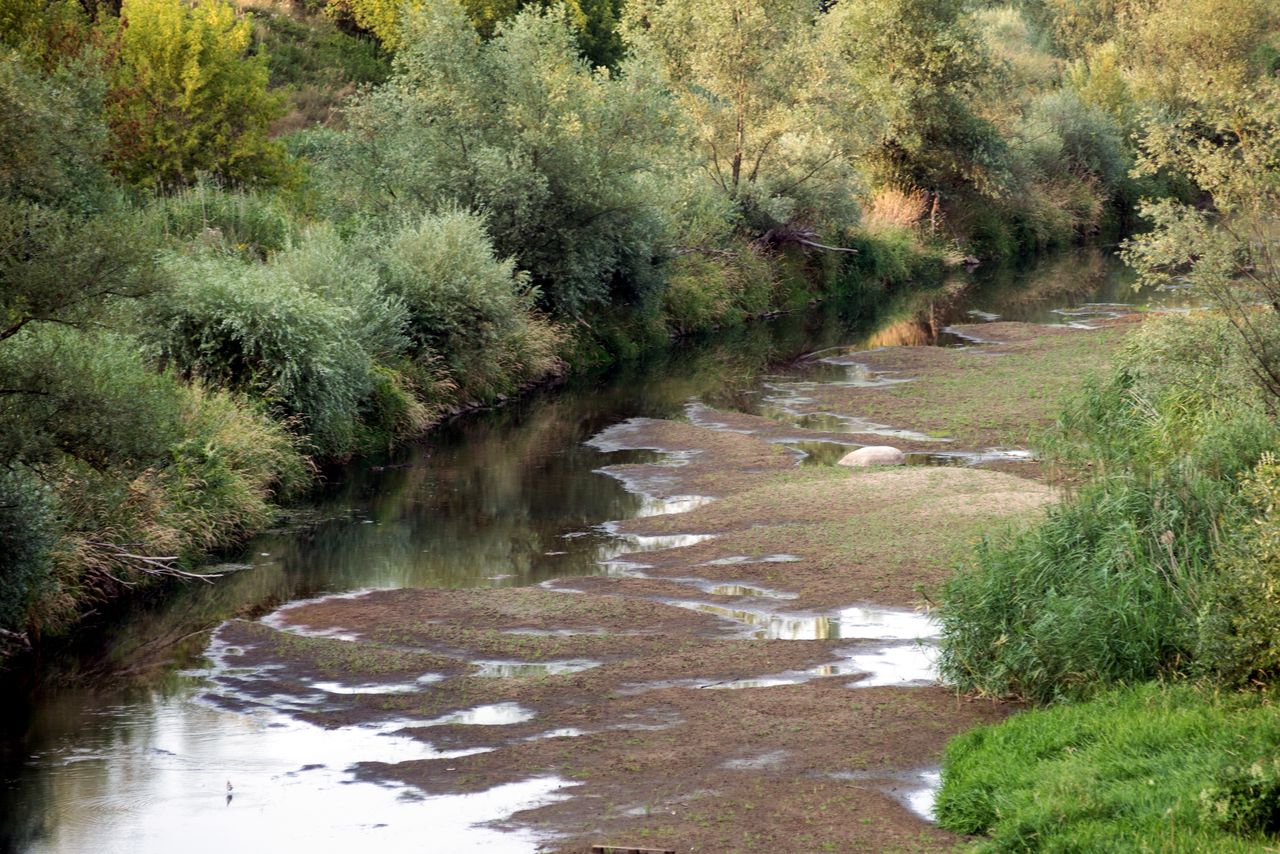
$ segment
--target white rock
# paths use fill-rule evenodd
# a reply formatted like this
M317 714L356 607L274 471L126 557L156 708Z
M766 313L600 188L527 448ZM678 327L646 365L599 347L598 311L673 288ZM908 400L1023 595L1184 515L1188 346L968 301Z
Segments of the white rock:
M839 465L856 467L901 465L906 461L903 452L896 448L889 446L867 446L853 451L847 454L838 461Z

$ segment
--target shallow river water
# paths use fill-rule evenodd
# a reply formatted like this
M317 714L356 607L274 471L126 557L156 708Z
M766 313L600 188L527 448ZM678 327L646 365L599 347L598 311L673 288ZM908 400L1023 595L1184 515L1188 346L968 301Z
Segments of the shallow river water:
M611 452L585 443L607 427L633 417L696 418L698 404L788 418L785 396L799 383L860 381L846 366L809 359L898 344L974 345L946 327L995 319L1084 324L1135 303L1177 309L1185 299L1176 293L1134 295L1114 262L1084 251L1021 271L962 274L939 290L893 297L875 312L836 301L681 346L638 364L448 425L422 444L387 459L361 460L330 476L328 485L284 527L255 538L214 584L192 584L97 627L85 649L63 651L8 679L0 712L0 852L101 852L348 851L370 843L382 851L530 851L537 843L527 832L494 826L514 812L572 794L563 780L537 778L471 795L430 797L356 780L346 771L353 763L441 756L429 743L370 726L324 731L290 716L288 705L239 713L209 700L235 661L210 641L212 629L229 617L261 615L292 601L326 593L410 586L485 587L534 584L556 577L607 572L603 564L636 547L609 532L606 522L683 508L645 498L597 470L606 465L659 459L649 452ZM828 463L843 450L819 443L796 448L798 458ZM507 722L521 709L479 708L469 723ZM333 684L313 686L332 695L363 688ZM498 677L516 663L489 662ZM780 674L778 685L813 674Z

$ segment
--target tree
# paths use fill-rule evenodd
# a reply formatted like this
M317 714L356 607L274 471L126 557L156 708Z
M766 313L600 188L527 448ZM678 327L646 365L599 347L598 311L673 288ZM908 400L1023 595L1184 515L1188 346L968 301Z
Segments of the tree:
M119 20L105 25L113 54L107 116L113 136L112 162L116 171L135 186L164 188L191 185L202 173L233 184L282 181L287 171L283 148L268 138L268 124L282 113L283 100L267 91L268 70L264 53L250 54L252 31L249 19L238 16L233 6L221 0L204 0L193 7L179 0L125 0Z
M625 34L638 58L657 64L691 125L690 140L699 165L719 189L751 215L766 208L757 225L793 217L796 199L839 178L849 200L850 176L844 173L849 140L831 132L833 99L827 58L821 52L815 7L810 0L635 0L627 8Z
M662 227L659 207L645 179L668 143L673 122L669 106L648 78L638 73L616 78L605 69L593 69L577 55L572 30L562 11L523 11L488 42L482 41L455 0L443 0L408 16L405 45L397 55L393 79L361 99L348 116L349 131L329 138L318 157L325 166L323 181L337 203L353 213L375 211L387 216L432 212L455 206L484 214L499 257L512 257L531 274L545 305L571 315L607 298L636 299L657 280L655 264Z
M86 326L93 323L109 306L112 299L140 297L156 289L158 282L144 228L138 217L119 212L83 219L59 210L19 200L0 200L0 346L30 325Z
M580 52L593 66L616 67L623 57L623 45L617 30L622 4L621 0L566 0L561 4L575 31ZM405 16L421 12L428 4L423 0L337 0L326 7L331 14L350 18L361 28L373 33L386 48L397 50L405 45ZM524 10L546 11L557 5L550 0L461 0L462 7L477 32L485 39L492 38L500 25Z
M1191 205L1168 199L1148 202L1140 209L1154 229L1125 243L1124 260L1139 272L1139 284L1187 284L1225 314L1247 345L1257 379L1272 398L1272 407L1280 410L1280 83L1264 81L1227 96L1215 104L1196 107L1169 121L1152 123L1142 139L1139 170L1149 175L1164 170L1185 175L1212 199L1209 205Z
M49 77L28 66L17 53L0 54L0 132L0 199L31 201L42 205L87 212L102 208L110 194L109 181L102 157L108 133L100 118L103 92L102 81L83 67L58 69Z
M883 114L879 138L865 159L876 183L932 189L974 189L988 194L999 192L1004 176L1005 145L993 125L975 113L972 105L994 72L978 37L966 17L966 0L861 0L853 3L839 3L830 14L834 49L848 65L849 85L858 89Z

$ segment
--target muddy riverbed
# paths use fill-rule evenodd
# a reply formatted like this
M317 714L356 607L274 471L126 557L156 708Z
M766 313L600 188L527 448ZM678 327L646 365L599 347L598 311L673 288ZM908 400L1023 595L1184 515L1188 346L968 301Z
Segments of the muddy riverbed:
M19 675L7 689L0 805L0 852L347 851L364 844L386 851L583 851L604 842L699 851L935 850L956 842L927 821L941 747L952 734L1010 710L963 700L934 682L929 594L981 533L1033 520L1054 495L1027 446L1062 397L1121 340L1133 301L1177 308L1179 294L1132 295L1112 263L1084 253L1013 275L960 277L936 292L899 297L876 316L836 303L686 346L628 370L454 425L395 458L353 464L287 526L256 539L215 585L193 585L111 622L83 649L43 663L44 679ZM863 444L891 444L909 453L904 468L851 470L831 463Z

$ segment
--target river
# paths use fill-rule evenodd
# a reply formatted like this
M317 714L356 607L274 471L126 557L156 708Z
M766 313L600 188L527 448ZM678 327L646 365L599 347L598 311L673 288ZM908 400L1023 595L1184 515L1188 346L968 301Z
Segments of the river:
M597 471L604 465L652 459L646 452L606 453L584 443L602 430L634 416L683 419L690 401L760 412L762 387L781 378L821 378L821 369L802 357L825 348L972 344L946 331L949 325L994 319L1083 324L1136 303L1177 309L1186 299L1177 292L1134 294L1124 271L1097 251L1080 251L1024 269L959 274L937 289L886 297L875 311L837 298L810 309L678 345L645 360L446 425L416 445L384 459L362 459L331 475L307 506L291 509L287 523L252 540L213 584L192 583L114 617L77 648L45 657L36 670L9 675L0 727L0 852L116 852L262 850L349 850L381 826L381 850L531 851L536 840L487 825L525 806L562 796L535 780L499 791L449 798L419 799L344 775L345 766L363 760L396 761L428 749L410 739L373 732L334 734L292 721L286 708L265 720L208 702L224 663L210 646L210 631L232 616L260 616L288 602L324 594L376 588L529 586L559 576L591 574L627 547L602 524L653 511L652 502ZM270 785L227 788L257 778ZM436 847L422 848L422 833L430 833ZM326 768L306 770L322 754Z

